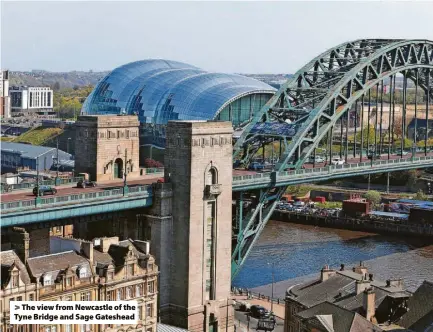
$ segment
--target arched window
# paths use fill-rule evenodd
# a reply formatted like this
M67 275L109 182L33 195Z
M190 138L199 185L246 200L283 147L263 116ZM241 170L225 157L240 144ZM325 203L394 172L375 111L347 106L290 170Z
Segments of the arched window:
M79 270L79 276L80 278L84 278L88 277L88 271L86 267L80 267Z
M207 175L206 184L210 185L215 184L217 184L217 174L216 169L212 167L212 169L211 167L207 173Z
M51 275L45 275L43 278L43 284L44 286L51 285L52 285L52 280Z
M136 285L136 297L139 297L143 295L143 287L140 283L139 285Z
M121 289L117 289L116 294L117 301L118 300L122 300L122 298Z
M126 290L126 299L129 299L133 297L132 291L132 287L127 287Z

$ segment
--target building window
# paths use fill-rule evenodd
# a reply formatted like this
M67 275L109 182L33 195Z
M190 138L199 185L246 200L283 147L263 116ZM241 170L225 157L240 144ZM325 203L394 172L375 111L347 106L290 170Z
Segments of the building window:
M45 326L45 332L56 332L57 327L54 325L50 326Z
M79 269L79 276L80 278L84 278L88 277L87 267L86 269L86 267L82 267L80 268Z
M91 325L89 324L81 324L80 327L80 331L83 332L87 332L91 331Z
M132 287L127 287L126 290L126 299L129 299L133 297L132 291Z
M19 285L19 278L18 274L14 274L12 277L12 287L18 287Z
M142 296L143 294L143 285L139 284L141 285L136 285L136 297Z
M116 294L116 296L117 300L121 300L122 298L122 294L121 289L117 289Z
M212 239L207 239L207 248L210 249L211 249L212 245Z
M52 282L51 275L47 275L43 277L43 285L45 286L52 285Z
M28 301L34 301L34 294L29 294L28 299Z
M66 280L66 286L72 286L72 277L67 277Z
M148 284L148 293L151 294L155 292L155 281L153 280L151 281L149 281Z
M151 327L150 327L146 329L146 332L153 332L153 328Z
M149 317L153 317L153 303L148 303L146 306L146 316Z
M65 296L63 300L66 301L73 301L73 296L71 295L67 295L69 296Z
M209 292L211 288L211 280L209 279L207 280L206 281L206 291Z
M148 263L148 268L149 270L153 270L153 266L154 266L151 262L149 265Z
M81 293L81 301L90 301L91 299L91 297L90 292L85 292L87 293Z
M72 332L73 331L72 326L73 325L65 325L65 332Z
M16 299L16 301L22 301L22 296L18 296Z
M139 306L138 309L138 316L139 320L142 320L142 310L143 310L142 306Z
M113 280L114 278L114 272L109 272L107 273L108 279L109 280Z
M130 264L127 266L128 276L133 276L134 274L134 264Z

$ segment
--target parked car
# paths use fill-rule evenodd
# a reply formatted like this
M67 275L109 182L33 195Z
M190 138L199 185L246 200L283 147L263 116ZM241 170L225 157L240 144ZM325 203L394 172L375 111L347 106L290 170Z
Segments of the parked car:
M240 302L239 305L239 310L245 312L250 310L251 304L247 302Z
M250 316L257 318L261 318L266 316L267 314L268 316L268 312L264 307L257 305L252 305L250 308Z
M33 195L38 196L38 190L39 192L39 196L43 196L47 194L51 194L53 195L57 193L57 189L54 188L50 186L44 185L40 185L42 186L37 186L33 188Z
M336 157L338 158L332 158L331 163L333 165L344 165L345 161L343 159Z
M77 188L96 187L97 186L96 182L87 180L79 180L77 184Z
M165 179L163 178L159 178L157 181L157 183L165 183Z

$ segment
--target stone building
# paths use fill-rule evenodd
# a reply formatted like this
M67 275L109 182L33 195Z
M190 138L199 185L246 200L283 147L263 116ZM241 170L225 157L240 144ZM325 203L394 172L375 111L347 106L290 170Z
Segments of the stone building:
M24 243L21 247L26 250L21 250L19 245L16 250L4 251L0 253L1 266L0 314L2 327L8 327L7 331L31 332L35 331L46 332L132 331L156 332L157 316L157 278L159 271L154 259L149 253L150 246L148 242L129 239L121 242L117 237L96 239L95 242L52 236L50 245L52 254L28 258L28 234L17 230L16 234L21 236ZM10 311L9 304L10 300L45 301L95 301L136 300L139 305L139 322L134 325L98 325L94 324L68 325L10 325Z
M188 329L188 331L233 331L233 310L230 298L231 272L231 226L232 222L231 209L232 194L231 190L232 176L232 127L230 122L199 121L169 122L167 130L167 143L165 153L165 183L154 186L154 203L147 217L150 225L151 249L161 270L160 305L161 322Z
M91 180L100 181L123 179L126 172L128 178L133 178L139 176L139 123L136 116L116 116L100 115L98 116L80 116L76 124L75 159L75 171L78 173L88 173Z
M318 305L325 302L332 303L344 309L358 313L374 324L384 324L398 320L407 310L407 302L410 296L409 292L405 291L402 280L388 280L385 282L374 278L373 274L369 274L367 269L362 263L350 270L346 270L343 264L339 271L330 268L326 266L321 270L320 278L306 283L297 285L290 288L286 291L285 308L285 332L302 332L305 327L301 318L298 313Z

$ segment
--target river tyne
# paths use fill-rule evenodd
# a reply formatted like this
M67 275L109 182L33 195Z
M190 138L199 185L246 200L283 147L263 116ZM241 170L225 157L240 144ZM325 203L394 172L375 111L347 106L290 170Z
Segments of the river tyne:
M325 228L274 221L269 221L261 235L251 251L241 271L233 281L233 286L245 288L271 296L272 270L274 271L274 297L283 298L287 287L319 276L320 269L326 264L333 268L338 269L341 264L345 264L346 268L351 268L362 260L375 278L384 280L402 278L408 290L413 291L425 280L433 281L433 242L415 238L395 237L362 232Z

